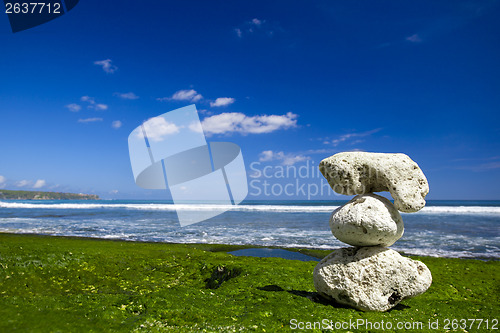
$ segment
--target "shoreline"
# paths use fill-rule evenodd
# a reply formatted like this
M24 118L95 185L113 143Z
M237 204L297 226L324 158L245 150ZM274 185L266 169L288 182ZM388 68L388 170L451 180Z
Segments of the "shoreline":
M2 227L0 231L11 233L39 233L51 235L91 237L125 240L182 243L256 245L264 247L296 248L319 250L323 249L330 250L346 246L332 236L328 226L329 217L334 207L318 203L305 202L301 203L264 203L232 206L226 213L202 224L194 224L181 229L177 220L176 208L171 204L150 201L138 202L134 201L114 202L93 201L57 202L8 202L0 200ZM500 246L497 229L500 216L500 204L496 206L468 206L462 202L451 202L444 205L429 206L416 213L403 216L405 226L405 235L390 248L406 255L487 260L500 260ZM212 208L203 206L195 207L181 206L177 208L195 211Z
M333 251L342 247L328 249L309 247L293 247L271 246L266 246L250 244L236 244L214 243L185 243L179 242L157 241L131 240L119 238L106 238L100 237L78 236L56 235L33 233L18 233L0 232L0 237L4 235L15 235L54 238L63 238L77 240L107 241L133 243L154 244L180 245L184 245L201 248L202 247L207 249L211 248L210 252L228 252L249 249L279 249L296 252L308 256L314 257L320 260ZM500 258L481 258L483 257L471 258L443 257L427 255L420 255L410 254L403 251L396 251L402 255L413 258L429 258L448 259L471 260L476 260L486 262L496 262L500 261ZM277 256L278 258L289 259ZM346 243L345 247L349 247Z

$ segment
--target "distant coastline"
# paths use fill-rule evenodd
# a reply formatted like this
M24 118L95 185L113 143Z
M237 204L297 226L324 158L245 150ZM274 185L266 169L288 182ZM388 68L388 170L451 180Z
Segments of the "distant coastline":
M98 195L89 194L85 194L79 193L80 194L72 193L52 192L30 191L0 190L0 200L64 200L98 200L100 199Z

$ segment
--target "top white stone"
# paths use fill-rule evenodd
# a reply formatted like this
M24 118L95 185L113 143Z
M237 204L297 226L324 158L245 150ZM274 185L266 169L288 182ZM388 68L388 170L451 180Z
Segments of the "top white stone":
M319 169L335 192L347 195L357 195L383 191L389 191L393 197L396 208L403 212L415 212L425 207L425 197L429 191L427 179L417 164L405 154L376 153L360 152L342 152L320 161Z

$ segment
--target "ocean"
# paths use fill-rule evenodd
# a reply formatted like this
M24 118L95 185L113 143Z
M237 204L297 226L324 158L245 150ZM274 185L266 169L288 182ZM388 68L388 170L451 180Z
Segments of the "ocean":
M0 232L90 237L136 241L187 243L215 243L305 248L332 249L348 246L334 238L329 228L329 219L331 212L347 201L253 201L245 202L220 215L203 222L183 227L179 225L174 205L170 202L152 201L110 200L86 201L9 201L0 201ZM427 206L418 212L410 214L402 213L405 229L404 236L390 248L408 254L428 256L496 260L500 259L500 201L427 201ZM217 205L182 205L179 209L218 209Z

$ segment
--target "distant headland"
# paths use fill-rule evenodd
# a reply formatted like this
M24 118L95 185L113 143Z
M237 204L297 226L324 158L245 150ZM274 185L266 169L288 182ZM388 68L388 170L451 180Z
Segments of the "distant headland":
M98 200L100 199L98 195L86 194L82 194L54 192L28 191L0 190L0 200L4 199L5 200Z

